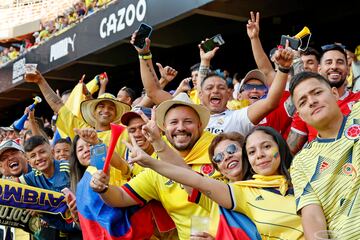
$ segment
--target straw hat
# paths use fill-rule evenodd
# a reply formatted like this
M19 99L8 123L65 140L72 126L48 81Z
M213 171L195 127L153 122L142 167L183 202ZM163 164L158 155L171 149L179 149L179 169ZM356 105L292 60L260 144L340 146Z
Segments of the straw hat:
M192 108L196 111L199 116L200 120L202 124L202 129L204 129L207 125L209 121L210 115L210 111L205 107L201 105L194 104L186 93L181 93L177 95L177 96L170 100L165 101L158 106L155 111L156 122L159 128L165 131L164 122L165 116L169 109L174 105L181 105L188 106Z
M116 114L114 119L113 122L118 122L123 114L124 113L130 111L131 107L129 105L117 100L116 100L115 96L109 93L104 93L96 99L92 99L88 100L82 102L80 106L80 110L83 118L90 126L95 127L96 123L96 120L94 116L96 106L102 101L109 101L113 103L114 103L116 110Z

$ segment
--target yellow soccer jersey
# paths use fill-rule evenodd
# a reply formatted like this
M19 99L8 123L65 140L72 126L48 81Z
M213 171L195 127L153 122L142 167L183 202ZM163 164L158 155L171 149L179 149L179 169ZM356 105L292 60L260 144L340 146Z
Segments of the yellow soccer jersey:
M352 111L348 117L344 117L343 123L336 139L323 139L317 138L305 147L294 159L291 168L292 181L294 185L297 209L298 212L304 207L311 204L320 205L323 209L329 230L333 230L339 235L339 239L359 239L360 215L360 198L359 194L360 184L359 170L360 164L359 137L360 131L360 103L357 103L353 106Z
M191 215L204 216L209 216L209 211L194 203L188 201L188 195L181 184L179 184L165 177L164 177L150 169L145 169L145 170L133 178L122 187L126 192L139 203L143 205L152 199L160 201L174 222L178 231L179 239L188 240L190 236Z
M287 239L289 240L304 239L301 218L296 213L295 199L290 188L287 195L283 196L274 188L267 188L265 189L252 187L240 186L231 183L228 184L233 205L232 210L242 213L251 219L256 226L263 240L264 239ZM210 217L211 220L209 233L213 236L216 236L220 213L218 204L214 202L200 192L198 196L192 196L192 198L197 198L199 205L211 212Z
M190 98L193 102L193 103L197 104L201 104L201 103L198 92L196 89L192 89L192 90L188 92L188 94Z

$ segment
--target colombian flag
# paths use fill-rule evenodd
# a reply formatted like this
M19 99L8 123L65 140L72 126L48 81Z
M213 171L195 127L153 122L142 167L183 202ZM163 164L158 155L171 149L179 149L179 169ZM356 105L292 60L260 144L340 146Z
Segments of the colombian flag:
M261 237L255 225L247 216L235 211L230 210L219 206L220 210L220 218L216 238L217 239L238 240L236 239L247 240L261 240Z
M149 239L153 234L155 226L157 226L160 232L166 232L175 228L175 225L161 204L155 201L147 204L143 207L137 206L122 208L113 208L105 204L101 199L99 194L95 192L90 188L91 174L96 168L90 166L84 174L77 186L76 197L78 211L80 223L83 234L83 238L89 240L116 240L139 239Z

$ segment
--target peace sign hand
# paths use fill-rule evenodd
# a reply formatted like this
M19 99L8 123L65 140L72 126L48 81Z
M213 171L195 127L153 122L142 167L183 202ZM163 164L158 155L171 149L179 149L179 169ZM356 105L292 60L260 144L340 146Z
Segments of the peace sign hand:
M155 110L155 106L151 111L151 119L149 119L141 110L139 113L142 118L145 122L146 123L142 128L142 132L146 139L151 143L153 143L159 140L161 140L161 133L156 123Z
M152 161L158 161L154 159L149 155L142 150L137 144L135 139L131 134L130 136L131 144L125 141L123 141L123 142L131 152L130 157L129 164L137 163L138 164L143 167L150 167Z

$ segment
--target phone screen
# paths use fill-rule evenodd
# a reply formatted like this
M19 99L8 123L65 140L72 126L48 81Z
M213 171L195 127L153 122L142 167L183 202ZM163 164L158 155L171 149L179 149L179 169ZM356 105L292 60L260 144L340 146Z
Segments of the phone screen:
M202 44L201 45L202 49L206 52L213 50L216 47L223 45L225 42L222 37L221 34L217 34L217 35L206 41Z
M150 36L150 35L152 31L152 27L144 23L141 23L140 27L138 28L134 43L135 46L142 49L145 45L145 39Z

